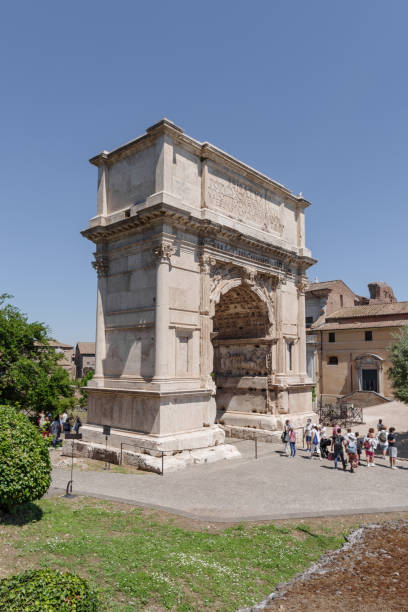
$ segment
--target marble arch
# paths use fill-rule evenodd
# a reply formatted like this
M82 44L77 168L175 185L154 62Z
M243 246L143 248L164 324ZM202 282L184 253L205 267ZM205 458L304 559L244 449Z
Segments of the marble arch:
M111 426L111 446L125 442L171 452L220 446L226 434L248 437L260 430L278 431L288 414L293 422L302 423L312 410L311 382L306 373L306 348L304 291L307 268L315 262L305 244L305 211L310 204L306 199L212 145L194 140L166 118L147 129L145 134L110 152L104 151L89 160L98 169L97 212L82 234L96 245L94 267L98 274L95 377L88 385L88 424L82 429L85 442L104 442L103 425ZM217 339L213 324L222 308L233 299L242 305L243 333ZM213 380L214 346L219 367ZM254 333L244 330L253 324Z

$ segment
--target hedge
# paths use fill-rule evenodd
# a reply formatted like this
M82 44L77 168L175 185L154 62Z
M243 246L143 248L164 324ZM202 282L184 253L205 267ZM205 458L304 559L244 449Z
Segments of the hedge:
M97 600L95 592L90 588L86 581L75 574L48 569L31 570L0 580L0 612L97 612Z
M24 414L9 406L0 406L0 509L9 510L17 505L41 498L47 491L51 482L51 465L48 447L36 428Z

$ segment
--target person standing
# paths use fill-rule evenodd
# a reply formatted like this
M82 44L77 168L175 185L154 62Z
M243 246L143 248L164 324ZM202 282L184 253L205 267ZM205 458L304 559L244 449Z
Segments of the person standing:
M358 466L357 441L354 434L349 429L345 440L346 450L350 466L350 471L352 474Z
M51 432L53 436L52 445L55 448L57 446L61 431L60 421L58 417L55 417L52 423L51 424Z
M63 429L64 435L69 434L71 430L71 426L70 417L67 417L64 422L63 425Z
M291 459L292 457L294 458L296 454L296 433L293 427L294 426L290 426L289 431L289 437L290 451L290 455Z
M324 423L320 426L319 430L320 434L320 457L323 458L328 458L328 448L331 444L331 440L327 437L327 429Z
M306 422L305 429L306 450L306 452L310 452L311 454L312 438L312 425L311 420L309 417Z
M75 421L73 426L73 430L75 434L77 434L79 433L79 429L82 425L82 423L79 416L76 416Z
M383 427L383 423L381 418L380 418L377 424L377 432L380 432L381 431Z
M312 427L312 443L310 457L311 459L315 457L321 459L320 446L320 433L318 427L314 424Z
M358 465L361 465L361 457L363 449L364 441L364 436L360 436L359 432L355 432L356 443L357 449L358 461Z
M375 465L374 458L374 453L377 446L377 439L374 430L374 428L370 428L367 435L364 439L364 447L366 455L367 467L373 466Z
M390 427L388 435L388 448L390 465L391 469L396 469L397 447L397 434L394 427Z
M332 444L331 449L334 454L334 469L338 469L337 468L338 459L340 458L343 466L343 470L346 471L346 462L345 462L343 446L344 438L341 434L341 428L337 428L336 434L332 436Z
M50 429L51 425L50 420L48 416L45 416L44 418L44 422L41 429L43 438L47 437L48 438L50 434Z
M352 429L350 428L348 428L347 431L344 436L346 446L349 440L349 439L354 438L354 434L352 433Z
M388 433L387 429L385 425L382 425L382 429L379 431L378 436L378 446L379 452L381 452L384 459L386 458L389 443L388 442Z
M282 441L285 446L285 453L288 458L290 454L290 442L289 438L290 422L288 418L285 422L284 429L281 438Z

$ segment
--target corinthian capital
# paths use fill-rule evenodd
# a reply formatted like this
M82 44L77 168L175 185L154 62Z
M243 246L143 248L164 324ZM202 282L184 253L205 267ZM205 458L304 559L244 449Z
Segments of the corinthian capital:
M210 272L211 268L215 266L216 264L216 259L206 254L200 254L199 259L200 270L204 273L208 274Z
M152 248L153 257L157 259L159 263L170 262L171 256L175 253L175 249L171 243L164 242Z
M296 285L298 293L300 296L304 295L306 289L309 283L308 279L304 277L300 277L297 282Z
M97 272L98 278L104 277L107 276L109 268L109 262L108 257L104 255L100 255L95 253L94 255L95 259L96 260L92 262L92 265Z

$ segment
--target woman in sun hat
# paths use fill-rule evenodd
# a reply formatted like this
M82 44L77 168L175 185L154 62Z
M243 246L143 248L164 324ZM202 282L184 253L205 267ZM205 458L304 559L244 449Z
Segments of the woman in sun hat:
M358 461L357 442L355 434L348 430L347 439L345 436L345 445L346 451L350 465L350 471L352 474L358 466Z

